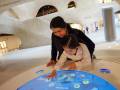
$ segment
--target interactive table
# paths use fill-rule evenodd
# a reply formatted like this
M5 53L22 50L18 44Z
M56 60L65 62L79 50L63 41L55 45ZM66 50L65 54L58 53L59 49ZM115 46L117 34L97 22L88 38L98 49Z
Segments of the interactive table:
M114 87L116 86L114 86L107 81L93 74L87 72L75 70L59 70L61 71L57 71L57 76L55 78L48 80L46 77L48 74L43 75L36 78L30 81L17 89L18 90L118 90Z
M51 79L48 80L46 77L49 73L51 69L51 68L48 69L45 65L36 67L21 74L13 78L1 86L0 85L0 90L120 90L120 79L119 75L120 65L119 63L111 62L103 60L99 60L101 61L95 61L91 67L87 67L82 70L79 70L79 67L78 70L59 70L57 71L57 75L55 78Z

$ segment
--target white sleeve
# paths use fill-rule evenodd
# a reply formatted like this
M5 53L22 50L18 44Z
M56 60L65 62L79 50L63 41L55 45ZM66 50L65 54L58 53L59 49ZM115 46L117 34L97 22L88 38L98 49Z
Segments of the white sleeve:
M65 62L67 58L67 55L66 57L64 50L62 54L60 57L60 58L54 68L56 69L60 69L58 68L61 67Z

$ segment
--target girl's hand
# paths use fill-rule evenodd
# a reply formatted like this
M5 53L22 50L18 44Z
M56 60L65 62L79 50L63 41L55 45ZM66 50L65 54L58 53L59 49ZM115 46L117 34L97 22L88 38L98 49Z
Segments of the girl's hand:
M68 66L66 64L59 67L62 71L63 70Z
M69 65L69 69L72 70L73 70L77 69L77 67L75 63L74 62L70 64Z
M49 79L56 77L56 70L53 70L51 74L46 77Z
M55 65L57 61L55 60L50 60L49 64L48 62L46 66L49 67L50 66L54 66Z

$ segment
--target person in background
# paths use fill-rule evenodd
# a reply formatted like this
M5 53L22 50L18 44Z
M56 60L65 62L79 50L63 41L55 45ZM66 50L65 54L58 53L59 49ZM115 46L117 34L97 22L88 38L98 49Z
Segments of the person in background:
M89 29L86 25L86 32L89 33Z

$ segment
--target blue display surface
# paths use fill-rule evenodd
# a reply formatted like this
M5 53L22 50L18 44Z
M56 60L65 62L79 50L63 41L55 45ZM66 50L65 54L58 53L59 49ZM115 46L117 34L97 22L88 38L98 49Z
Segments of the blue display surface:
M17 89L18 90L117 90L114 86L107 81L103 79L102 78L90 73L82 71L74 70L59 70L61 71L57 71L57 76L55 78L48 80L46 77L48 74L40 76L28 82L22 86ZM42 74L41 70L39 73L41 72Z

